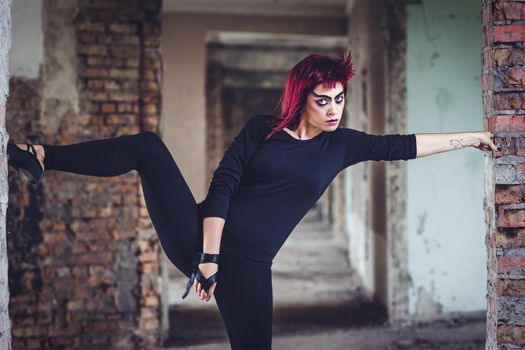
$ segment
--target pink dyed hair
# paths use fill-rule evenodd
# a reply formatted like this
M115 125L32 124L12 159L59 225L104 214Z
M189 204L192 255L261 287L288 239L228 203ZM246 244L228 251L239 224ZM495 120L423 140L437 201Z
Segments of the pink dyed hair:
M267 139L276 132L286 127L291 127L293 130L299 124L303 108L306 102L308 94L313 91L318 84L323 84L325 87L334 88L337 82L341 82L346 96L348 81L354 77L355 73L352 67L352 58L349 51L347 54L343 53L341 58L334 58L326 55L314 54L308 56L296 64L290 71L286 80L280 102L281 110L277 123L266 137Z

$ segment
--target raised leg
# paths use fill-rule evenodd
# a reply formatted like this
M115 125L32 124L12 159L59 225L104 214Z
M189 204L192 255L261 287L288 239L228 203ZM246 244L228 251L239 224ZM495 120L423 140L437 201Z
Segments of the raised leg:
M46 155L44 160L46 171L53 170L64 171L86 175L107 177L121 175L133 170L137 170L140 177L147 208L163 249L173 264L187 276L190 275L193 256L202 246L202 227L197 204L173 157L159 136L151 132L143 132L138 134L89 141L67 145L43 145Z

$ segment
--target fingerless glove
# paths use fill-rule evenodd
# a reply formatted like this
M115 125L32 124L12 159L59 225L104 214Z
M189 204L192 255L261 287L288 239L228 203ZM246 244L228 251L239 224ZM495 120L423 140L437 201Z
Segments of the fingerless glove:
M182 297L183 300L188 294L190 289L193 284L195 279L200 283L202 287L205 291L207 293L209 289L213 284L217 282L217 272L208 278L205 278L202 274L198 266L198 265L202 263L206 263L210 262L218 264L219 260L219 254L211 254L202 252L198 252L194 259L190 278L187 284L185 292Z

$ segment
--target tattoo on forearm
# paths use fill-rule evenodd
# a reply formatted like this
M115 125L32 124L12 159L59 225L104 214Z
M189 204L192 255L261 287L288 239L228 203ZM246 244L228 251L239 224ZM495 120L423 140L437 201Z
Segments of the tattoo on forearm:
M468 145L462 143L462 141L465 139L452 139L451 138L450 143L453 148L456 148L467 147Z

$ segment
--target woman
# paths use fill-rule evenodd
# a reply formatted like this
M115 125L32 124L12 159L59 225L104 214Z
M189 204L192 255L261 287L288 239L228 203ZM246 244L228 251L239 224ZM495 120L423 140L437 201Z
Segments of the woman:
M169 151L157 135L149 132L66 145L24 145L8 145L9 163L18 169L34 183L38 182L44 170L57 170L95 176L117 176L136 169L139 173L148 210L164 251L175 266L190 278L186 293L192 287L201 299L209 301L214 295L227 330L232 349L270 349L272 333L272 290L271 269L272 261L294 227L315 203L336 175L350 165L367 160L406 160L446 151L472 146L485 151L496 150L491 133L486 131L446 134L372 135L352 129L339 127L345 102L347 84L353 75L351 57L349 53L339 59L318 55L310 55L298 63L290 72L285 85L279 117L254 115L234 139L214 173L206 199L200 203L196 202Z

